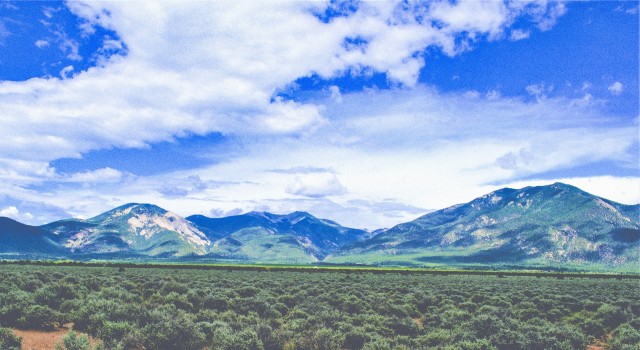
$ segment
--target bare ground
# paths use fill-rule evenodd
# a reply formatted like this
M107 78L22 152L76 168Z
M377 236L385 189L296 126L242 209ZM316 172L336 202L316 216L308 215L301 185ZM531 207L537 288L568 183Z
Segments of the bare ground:
M587 346L586 350L608 350L612 347L607 343L611 341L612 334L608 334L602 339L597 339L591 344Z
M22 350L54 350L56 344L58 344L62 339L72 328L73 324L69 323L50 331L32 330L27 330L13 329L14 334L22 338ZM89 337L92 346L96 344L96 340Z

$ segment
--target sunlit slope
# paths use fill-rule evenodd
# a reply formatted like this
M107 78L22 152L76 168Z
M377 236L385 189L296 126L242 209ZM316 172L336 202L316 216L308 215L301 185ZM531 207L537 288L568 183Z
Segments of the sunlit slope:
M639 205L623 205L590 194L575 187L560 183L547 186L527 187L519 190L507 188L496 191L469 202L427 214L411 222L398 225L364 242L352 244L326 260L334 262L371 263L388 263L406 265L456 265L460 264L485 265L545 266L595 268L614 268L638 271L639 256Z
M366 231L344 227L333 221L317 218L307 212L296 212L285 215L257 212L221 218L210 218L199 215L184 218L151 204L127 204L86 220L74 219L62 220L38 227L28 226L7 218L0 218L0 253L4 258L45 259L53 258L88 259L138 259L149 261L168 259L202 262L297 264L329 263L413 266L437 266L483 268L547 268L592 271L621 271L640 272L640 205L624 205L592 195L572 186L558 183L552 185L519 189L504 188L471 201L427 214L413 221L373 233Z
M264 212L251 212L246 214L221 218L209 218L198 215L186 218L201 227L211 237L222 237L213 244L210 250L211 256L216 258L255 262L288 263L308 263L320 261L328 254L347 244L365 239L370 236L369 232L345 227L329 220L317 218L307 212L296 212L285 215L281 215Z
M180 256L205 253L211 243L204 233L191 223L179 216L154 205L133 203L119 207L87 220L70 219L55 222L42 226L51 233L50 237L65 247L74 255L87 255L104 254L115 257L120 256Z

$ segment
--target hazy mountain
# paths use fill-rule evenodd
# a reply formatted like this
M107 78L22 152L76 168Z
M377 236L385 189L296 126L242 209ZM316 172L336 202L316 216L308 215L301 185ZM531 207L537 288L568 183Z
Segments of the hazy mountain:
M105 254L155 256L181 256L193 254L205 254L211 243L207 236L191 223L183 218L154 205L131 203L114 209L87 220L72 219L57 221L41 227L50 232L51 239L64 246L72 253L81 255L94 254Z
M371 232L344 227L332 221L317 218L307 212L296 212L286 215L256 212L221 218L210 218L199 215L184 218L151 204L127 204L87 220L73 219L62 220L38 227L25 225L7 218L0 218L0 258L37 258L106 259L136 258L145 260L176 259L207 262L216 261L252 263L349 263L418 266L463 266L475 268L562 268L588 270L640 271L640 205L624 205L592 195L572 186L557 183L552 185L519 189L504 188L471 201L427 214L413 221L387 229Z
M366 241L350 245L327 260L335 262L385 263L412 265L431 265L484 264L526 266L593 267L626 269L637 271L640 260L640 205L624 205L589 194L575 187L560 183L554 185L516 189L505 188L480 197L472 201L427 214L411 222L398 225Z
M307 263L322 260L326 255L344 245L367 238L371 235L367 231L347 228L329 220L317 218L307 212L296 212L286 215L280 215L264 212L251 212L246 214L221 218L210 218L199 215L189 216L188 220L196 224L211 238L218 239L210 249L211 255L219 258L266 262Z
M65 249L54 242L48 236L48 232L40 227L31 226L20 223L12 219L4 217L0 217L0 259L6 258L19 259L28 259L46 257L48 258L63 257L68 253Z

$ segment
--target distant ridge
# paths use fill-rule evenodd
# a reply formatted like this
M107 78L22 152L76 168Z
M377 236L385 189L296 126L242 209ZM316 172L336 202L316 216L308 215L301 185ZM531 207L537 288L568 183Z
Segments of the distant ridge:
M527 187L520 189L503 188L465 203L429 213L413 221L397 225L387 230L368 231L344 227L333 221L319 218L305 212L295 212L284 215L260 212L217 218L195 215L185 218L152 204L129 203L88 219L65 219L37 227L25 225L9 218L0 218L0 259L50 259L101 260L186 261L241 263L307 264L320 263L441 267L452 266L475 268L562 269L586 271L623 271L640 273L640 205L624 205L590 194L570 185L556 183L548 186Z
M384 263L411 265L465 265L557 266L591 269L619 269L639 271L640 256L639 205L624 205L592 195L575 187L561 183L546 186L528 187L521 189L503 188L475 199L468 203L457 205L427 214L411 222L400 224L366 241L345 247L328 260L336 262Z
M209 218L199 215L189 216L187 219L205 230L210 237L222 237L213 246L211 253L219 258L249 260L268 262L313 262L320 261L331 252L346 244L365 239L371 237L368 231L344 227L332 221L318 218L306 212L297 211L286 215L281 215L264 212L251 212L246 214L219 218Z
M114 256L171 256L175 257L196 254L204 254L211 241L195 226L183 218L157 206L149 204L130 203L111 210L87 220L71 219L57 221L41 227L49 232L49 237L60 245L66 247L72 254L79 255L106 254Z
M4 217L0 217L0 259L37 259L61 257L66 255L66 250L59 246L48 237L48 232L40 227L26 225L9 218Z

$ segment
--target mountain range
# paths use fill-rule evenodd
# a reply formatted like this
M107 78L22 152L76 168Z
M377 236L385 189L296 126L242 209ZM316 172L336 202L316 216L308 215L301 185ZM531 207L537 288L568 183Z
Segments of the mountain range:
M590 194L570 185L556 183L551 185L518 189L504 188L465 203L429 213L414 220L384 230L370 231L345 227L331 220L317 218L307 212L295 212L284 216L260 211L215 219L196 214L185 218L151 204L126 204L89 219L66 219L39 226L29 226L7 218L0 218L0 259L39 259L185 261L238 263L311 264L317 263L439 267L556 269L640 272L640 205L624 205Z

